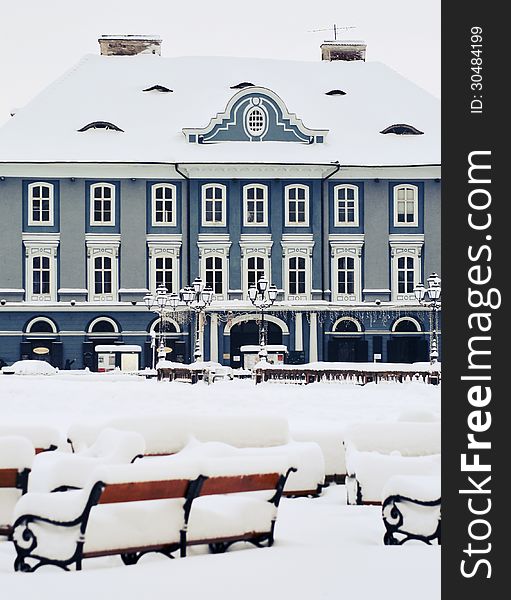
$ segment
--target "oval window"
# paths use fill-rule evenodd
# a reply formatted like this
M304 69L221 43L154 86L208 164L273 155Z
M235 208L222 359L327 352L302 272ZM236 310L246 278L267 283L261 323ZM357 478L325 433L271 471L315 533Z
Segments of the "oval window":
M49 354L49 349L45 347L37 347L33 349L32 352L37 355L45 355Z
M258 107L253 107L249 109L246 115L246 128L249 135L254 136L260 136L264 133L266 126L266 115L262 109Z

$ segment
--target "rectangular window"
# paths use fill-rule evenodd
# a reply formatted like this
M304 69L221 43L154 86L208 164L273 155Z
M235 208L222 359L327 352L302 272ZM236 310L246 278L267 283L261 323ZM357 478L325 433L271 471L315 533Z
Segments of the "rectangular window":
M45 256L37 256L33 258L32 265L32 276L33 288L32 292L35 294L50 294L50 259Z
M111 184L95 184L91 186L91 196L90 200L91 206L91 225L115 225L115 187Z
M414 287L414 259L411 257L400 257L398 260L398 267L397 271L398 279L398 293L413 293Z
M223 260L219 257L207 257L205 265L205 273L206 285L212 289L215 294L219 295L223 295Z
M169 293L173 291L173 259L170 257L158 257L155 261L155 276L156 288L163 286L166 288Z
M355 291L355 259L351 257L340 257L338 260L338 267L337 271L338 279L338 293L345 294L353 294Z
M95 294L107 294L112 293L112 258L105 256L99 256L94 259L94 288Z
M351 185L342 185L334 187L335 209L335 226L352 226L354 227L359 225L359 212L358 187Z
M285 194L286 198L286 226L304 226L308 225L308 220L309 190L307 186L297 185L295 186L287 186Z
M267 226L267 187L260 185L244 186L244 196L245 200L244 205L244 224L247 226Z
M260 278L265 275L265 262L264 258L260 257L250 257L247 262L247 275L248 287L256 285Z
M306 290L306 260L302 257L293 257L289 259L289 295L305 294Z
M152 196L153 202L152 206L153 220L153 226L164 225L171 226L175 225L175 208L174 204L175 192L175 186L168 184L161 184L152 186Z
M28 191L29 203L29 225L53 225L53 185L44 183L35 183L29 185Z
M226 189L224 185L209 184L202 187L203 208L202 212L203 216L202 220L204 225L209 226L225 226L225 205Z
M394 187L394 226L418 226L418 189L416 186L408 185L400 185Z

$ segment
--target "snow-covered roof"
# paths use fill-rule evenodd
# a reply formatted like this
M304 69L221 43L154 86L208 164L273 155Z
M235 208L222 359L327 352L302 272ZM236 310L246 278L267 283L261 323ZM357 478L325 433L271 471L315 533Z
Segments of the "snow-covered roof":
M437 99L390 68L378 62L350 61L315 61L307 62L263 59L202 57L169 58L152 55L126 56L105 56L87 55L80 62L42 92L0 129L0 162L43 162L236 163L288 163L311 164L338 162L348 166L427 165L440 163L440 104ZM230 88L244 80L273 91L307 128L329 131L323 143L302 143L269 141L253 142L238 141L204 144L190 143L183 133L183 128L205 128L218 113L223 112L236 91ZM394 123L406 123L425 133L419 136L381 135L381 131ZM124 131L99 129L77 130L94 121L108 121ZM173 93L144 92L149 86L166 85ZM346 96L326 96L331 89L342 89Z

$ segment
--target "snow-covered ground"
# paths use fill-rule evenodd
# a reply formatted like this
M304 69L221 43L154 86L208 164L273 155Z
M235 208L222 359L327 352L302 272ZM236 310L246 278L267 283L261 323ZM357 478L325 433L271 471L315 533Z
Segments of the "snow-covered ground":
M124 567L118 556L85 561L84 572L66 573L48 567L34 574L14 574L12 568L14 553L10 542L0 542L0 589L4 598L78 599L94 597L105 600L114 594L125 599L166 599L172 595L185 595L194 600L206 594L211 599L309 598L326 599L344 597L365 600L438 599L440 595L440 549L421 544L386 548L382 542L384 530L379 507L346 505L344 486L329 486L318 499L284 499L280 506L274 547L262 550L239 544L223 555L206 555L193 548L189 557L172 561L158 556L147 556L137 566ZM132 376L66 373L51 376L0 376L0 423L44 424L58 426L64 434L71 423L101 420L116 416L158 414L173 412L197 414L276 414L286 416L292 428L317 430L335 424L345 425L353 422L396 420L405 413L440 415L440 388L419 383L356 386L351 384L314 384L307 386L276 384L255 385L250 381L221 382L209 386L202 384L161 383Z

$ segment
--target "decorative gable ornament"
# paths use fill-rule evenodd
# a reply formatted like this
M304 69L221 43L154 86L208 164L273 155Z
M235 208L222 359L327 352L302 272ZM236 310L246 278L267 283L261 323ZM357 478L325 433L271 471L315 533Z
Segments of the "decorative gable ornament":
M183 132L188 142L204 144L231 141L248 141L252 142L267 141L296 142L308 144L317 143L323 143L329 130L312 129L307 128L295 114L289 112L282 99L272 91L266 88L258 87L251 87L240 90L231 98L223 112L217 114L205 128L184 128Z

